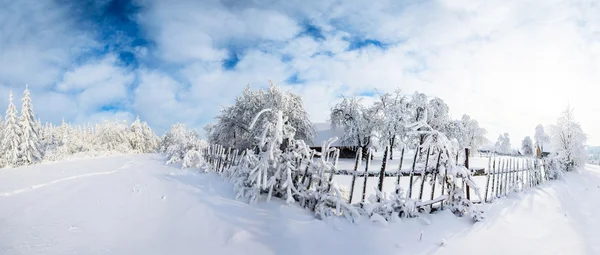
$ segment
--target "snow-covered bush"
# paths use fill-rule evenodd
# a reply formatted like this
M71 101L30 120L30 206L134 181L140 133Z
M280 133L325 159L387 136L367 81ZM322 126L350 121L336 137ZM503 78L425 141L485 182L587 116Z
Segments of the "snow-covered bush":
M465 191L459 183L464 181L466 185L472 189L479 198L483 201L480 190L474 181L472 173L463 166L458 166L455 160L458 150L458 144L447 138L445 134L435 129L422 119L408 126L414 130L411 133L415 135L426 135L421 147L421 152L426 150L433 155L440 155L439 160L440 167L438 180L444 187L447 192L447 198L443 202L450 207L451 211L460 216L468 213L474 220L478 221L483 219L482 212L476 205L466 198ZM423 113L426 117L428 113L426 109ZM428 164L433 165L431 160ZM428 157L431 159L436 157Z
M182 165L182 168L201 168L204 164L205 163L203 158L201 152L198 151L194 149L187 152L184 157Z
M255 203L259 199L258 194L264 191L268 193L267 201L275 194L276 196L285 194L285 198L288 203L293 202L292 190L297 190L292 182L292 172L296 171L293 175L297 175L299 168L296 158L304 156L308 157L308 146L301 140L295 140L294 135L295 129L288 124L284 124L287 120L282 111L272 112L272 109L266 109L258 113L250 125L249 129L260 128L255 126L262 115L272 115L266 117L267 121L263 121L262 130L262 134L258 143L258 154L255 154L248 150L239 167L234 167L227 170L229 177L235 178L234 181L238 186L242 185L250 189L243 188L239 189L238 196L247 198L251 203ZM287 146L282 146L285 140Z
M184 124L178 123L171 127L171 130L163 136L159 151L167 155L167 164L182 163L182 168L196 167L202 163L202 157L201 153L207 145L207 143L199 138L198 134L193 130L187 130Z
M256 128L261 130L256 152L247 149L238 165L230 167L224 171L224 177L232 181L236 192L236 197L247 200L251 203L256 203L260 198L262 194L266 194L267 201L274 197L285 199L288 204L299 202L302 206L314 211L317 216L322 218L337 215L343 215L353 220L359 216L357 209L347 203L343 197L342 193L330 179L331 172L335 170L335 166L340 152L330 147L332 140L322 146L322 153L311 152L303 140L295 139L295 128L289 124L282 111L274 111L270 109L265 109L257 114L249 126L251 130ZM261 126L256 126L260 117L266 118ZM320 156L312 161L311 154L316 154ZM301 160L305 160L308 165L304 166Z
M377 189L375 189L376 193L368 198L369 203L363 203L362 208L369 218L374 219L375 214L388 221L395 221L400 218L415 217L419 215L419 212L417 206L418 201L408 197L400 186L396 186L396 191L388 197Z

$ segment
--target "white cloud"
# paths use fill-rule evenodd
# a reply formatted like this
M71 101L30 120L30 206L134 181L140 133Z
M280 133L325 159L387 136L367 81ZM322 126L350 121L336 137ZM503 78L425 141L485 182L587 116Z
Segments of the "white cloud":
M56 87L60 92L74 93L81 114L87 114L102 106L117 103L121 103L128 98L128 89L132 84L135 78L133 73L118 66L117 58L111 54L101 59L89 62L65 73L62 81Z
M44 1L33 3L25 1L3 1L0 10L0 55L0 83L11 86L22 86L27 83L35 87L48 87L58 80L63 70L71 65L74 57L83 51L96 45L89 33L75 29L75 21L68 18L66 7L57 5L50 1Z
M82 119L100 106L112 102L123 102L132 108L131 116L137 114L162 131L176 121L199 127L214 116L222 105L230 104L246 84L263 88L269 79L302 95L310 115L316 121L326 121L330 108L340 95L350 95L374 89L385 93L399 87L409 94L417 90L444 99L449 105L454 119L465 113L477 118L494 140L499 133L510 132L515 144L526 135L532 135L536 124L551 124L568 102L575 108L577 116L588 133L592 144L600 144L600 122L594 117L600 108L595 99L599 93L600 74L600 6L590 1L551 0L542 2L533 0L489 1L450 0L430 1L332 1L180 1L138 0L145 8L135 17L153 45L135 50L143 61L157 58L161 61L133 71L122 69L110 57L73 66L73 58L87 46L96 44L87 34L72 28L72 22L61 8L47 3L35 8L17 1L0 11L3 27L11 36L0 35L0 84L15 86L21 83L43 86L60 83L51 98L43 100L44 115L57 116L55 112L45 109L62 97L75 102L56 104L67 116ZM387 45L385 51L372 45L357 51L347 51L350 38L375 39ZM240 60L233 70L224 70L220 64L230 55L230 47L238 50ZM326 39L315 40L302 32L306 23L319 27ZM302 84L285 85L285 80L295 74ZM131 82L137 87L134 93L127 92Z
M187 93L185 89L177 82L165 74L151 71L143 70L139 72L140 83L133 93L133 109L139 114L140 118L151 124L158 132L167 130L170 126L176 122L187 124L189 126L196 126L199 117L198 114L200 108L201 102L195 102L195 104L187 104L182 102L181 98L183 94Z
M66 72L63 77L62 81L56 87L58 90L66 92L77 92L92 87L102 87L109 86L112 84L117 84L120 86L130 84L133 78L128 72L117 66L117 57L110 55L104 58L94 61L90 61L83 65L79 66L72 70Z
M537 123L549 124L553 122L562 108L569 102L579 111L582 123L590 132L591 143L600 143L600 134L594 135L592 131L600 129L600 123L589 117L598 109L592 99L599 93L593 84L598 84L598 25L584 21L595 18L587 4L575 5L565 1L493 1L479 2L454 0L408 4L394 1L379 1L367 4L354 1L339 5L329 1L319 1L319 11L307 4L299 6L292 3L250 4L236 9L215 5L203 12L211 15L196 15L196 11L206 6L190 6L189 2L174 9L161 2L161 9L149 12L164 14L155 23L165 22L176 26L180 25L188 31L212 36L212 50L221 50L224 39L231 39L240 34L248 35L249 41L270 39L263 34L251 35L235 29L242 26L230 25L241 19L252 20L249 15L242 15L244 8L263 9L293 18L303 15L314 24L321 26L327 39L319 42L305 36L286 40L283 47L275 45L262 55L251 53L243 56L235 71L223 71L215 64L209 69L205 64L192 64L184 69L184 79L190 83L192 94L208 100L209 112L216 113L215 104L230 101L245 84L271 78L280 83L293 74L306 83L288 87L303 96L310 114L316 121L325 121L329 108L340 94L347 95L374 88L384 92L400 87L408 93L418 90L442 98L449 103L452 115L456 118L465 113L475 116L489 131L491 139L501 132L511 132L514 140L531 134ZM391 44L385 51L375 47L367 47L360 51L344 52L349 44L340 38L358 35ZM225 28L217 31L209 25L200 25L197 16L202 16L203 21ZM194 23L178 24L168 21L193 19ZM283 55L293 56L290 62L277 61ZM313 54L332 51L334 56ZM182 42L184 46L191 47L195 45ZM168 51L168 47L158 49Z

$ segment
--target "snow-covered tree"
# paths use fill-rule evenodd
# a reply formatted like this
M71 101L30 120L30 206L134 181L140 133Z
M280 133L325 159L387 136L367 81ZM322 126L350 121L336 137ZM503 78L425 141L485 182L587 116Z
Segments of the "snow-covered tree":
M130 127L129 139L132 149L137 152L142 153L156 152L160 139L156 136L146 122L141 122L138 116Z
M587 159L586 145L587 137L580 125L574 118L573 110L570 106L562 112L555 125L551 126L550 130L551 136L551 143L556 157L563 171L570 171L585 164Z
M281 91L279 87L271 84L268 89L254 90L253 92L248 86L241 96L237 97L234 106L224 107L216 118L217 122L214 127L208 138L209 142L241 150L256 147L256 142L254 138L261 135L258 130L251 130L248 128L250 123L256 114L264 109L273 109L275 112L281 110L288 118L288 122L296 128L295 138L307 141L311 141L314 136L314 131L313 126L304 107L301 97L293 93ZM264 120L260 119L258 125L262 125Z
M333 129L340 127L344 129L344 134L341 140L342 144L350 146L355 146L361 148L365 151L372 145L373 137L377 129L378 120L376 122L378 110L374 105L370 107L363 105L362 100L356 97L350 98L345 98L333 107L330 116L330 121Z
M487 132L484 128L481 128L476 120L465 114L460 120L453 121L448 123L447 133L449 137L453 137L456 138L459 145L459 150L464 150L464 148L469 148L473 150L476 150L488 140L485 136Z
M138 115L135 120L130 126L129 141L133 150L143 152L145 151L145 144L141 121L140 120Z
M497 153L506 154L511 154L512 152L509 134L508 133L504 133L504 134L499 136L497 141L495 145L495 149Z
M9 103L5 118L6 119L3 131L2 148L2 153L3 165L8 166L18 166L19 161L21 154L19 149L21 142L21 129L17 121L17 110L13 102L12 90L9 95Z
M97 134L94 142L96 149L102 151L111 152L126 153L132 151L131 145L129 141L129 128L126 122L117 121L111 122L106 120L105 123L97 126Z
M447 125L450 121L449 116L449 108L443 100L439 98L434 98L429 101L428 106L427 122L432 128L441 132L447 133L446 129Z
M427 112L429 107L428 106L427 96L423 93L415 92L412 97L410 102L412 115L412 123L415 123L421 121L425 118L425 121L429 120L426 112ZM423 144L426 135L422 134L417 137L417 141L419 142L419 145Z
M538 124L535 129L535 134L534 138L535 142L535 147L540 146L540 148L543 148L546 143L547 145L550 141L550 138L546 133L543 126L544 125Z
M33 163L41 158L41 155L39 149L39 135L38 137L39 130L37 121L36 121L30 94L30 92L27 85L22 99L22 104L21 115L19 123L21 129L20 150L20 164L28 165Z
M144 151L141 152L145 153L155 152L158 150L160 143L160 139L153 131L148 124L144 121L143 123L142 121L142 133L144 144Z
M532 139L528 136L527 136L523 139L521 147L521 151L523 154L528 156L533 155L534 150L533 149Z
M374 106L381 115L381 118L372 121L380 121L377 125L377 131L380 135L381 147L389 146L392 150L390 150L390 159L393 159L393 153L393 149L398 147L399 144L405 144L408 136L407 133L408 131L405 126L411 121L412 114L411 113L411 107L409 98L402 94L398 88L393 94L388 93L380 95L379 99Z

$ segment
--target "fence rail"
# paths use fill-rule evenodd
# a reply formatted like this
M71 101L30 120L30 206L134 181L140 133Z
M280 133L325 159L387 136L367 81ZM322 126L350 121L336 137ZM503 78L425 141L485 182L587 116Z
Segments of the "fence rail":
M372 157L371 152L367 152L366 164L362 164L363 155L359 148L356 156L353 169L342 169L330 171L325 171L330 182L335 177L352 177L349 186L348 202L353 203L357 195L361 198L357 203L365 203L367 196L367 187L374 182L369 178L377 178L376 184L379 191L383 192L386 185L394 184L405 187L408 198L418 199L417 207L425 207L434 208L434 204L438 204L443 209L444 196L447 192L445 186L440 184L447 183L446 174L440 174L440 165L441 153L433 155L428 150L423 154L418 150L412 158L411 169L401 169L405 159L405 149L400 152L400 165L394 171L388 161L388 149L384 152L381 168L377 171L370 170ZM490 202L498 198L536 186L548 180L548 175L545 169L543 160L534 158L523 158L489 157L488 167L469 167L470 152L466 148L464 166L471 172L479 184L481 199L477 196L472 196L473 188L467 185L465 180L460 181L467 199L474 203ZM215 171L220 172L229 167L238 165L244 153L217 145L210 145L204 151L205 160ZM307 183L306 188L311 189L312 177L308 170L313 161L314 151L310 158L302 159L297 166L300 170L294 179L296 183ZM416 161L425 156L425 167L418 166ZM429 165L430 157L434 157L435 164ZM327 156L328 160L333 160L334 156ZM361 165L365 170L360 171ZM361 183L360 178L364 178Z

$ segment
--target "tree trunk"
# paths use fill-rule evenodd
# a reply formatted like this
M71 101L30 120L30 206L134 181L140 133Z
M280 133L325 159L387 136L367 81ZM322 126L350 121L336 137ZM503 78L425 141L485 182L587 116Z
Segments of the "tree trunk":
M389 160L393 160L393 150L395 143L395 137L394 137L390 140L390 144L389 155L390 155Z

